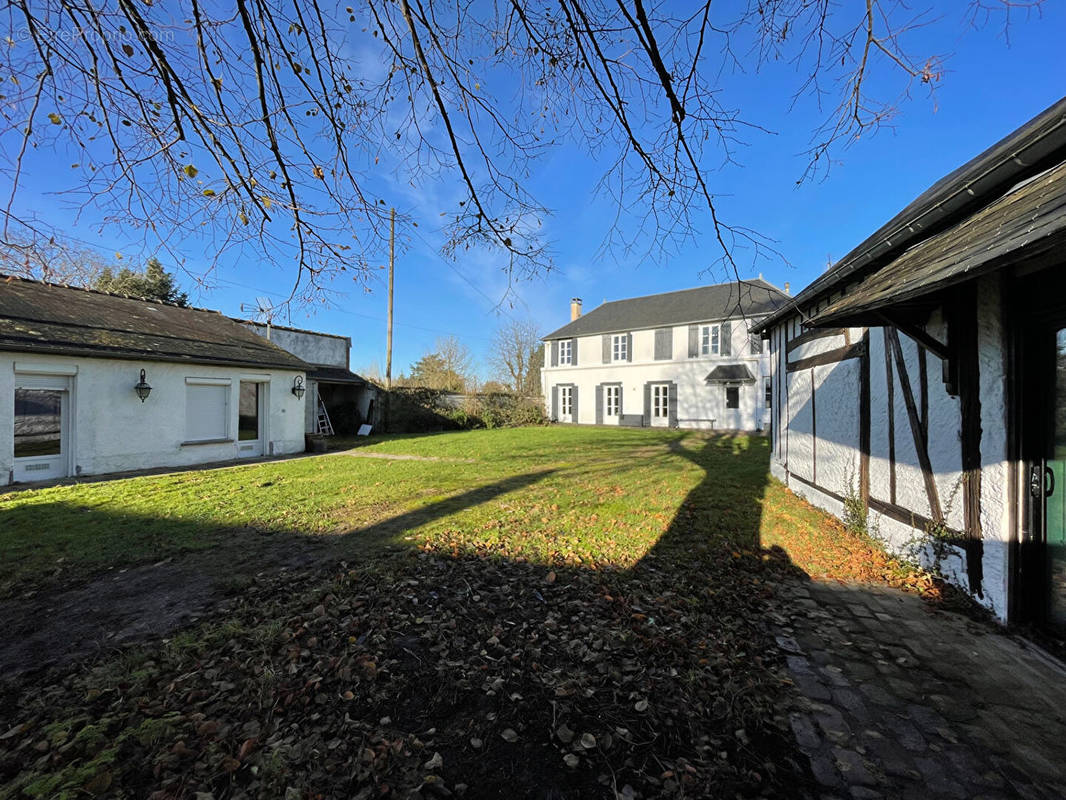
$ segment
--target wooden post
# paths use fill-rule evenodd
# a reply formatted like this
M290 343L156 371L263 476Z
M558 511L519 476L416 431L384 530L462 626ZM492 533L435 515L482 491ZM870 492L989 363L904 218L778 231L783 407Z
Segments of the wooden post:
M393 313L394 267L395 221L395 209L391 208L390 213L389 271L388 276L387 319L386 367L385 377L386 383L386 389L391 390L392 347Z

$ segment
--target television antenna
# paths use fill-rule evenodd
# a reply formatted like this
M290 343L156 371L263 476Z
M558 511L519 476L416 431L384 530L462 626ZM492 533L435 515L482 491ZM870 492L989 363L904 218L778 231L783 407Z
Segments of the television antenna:
M271 329L275 308L268 298L264 296L260 296L256 298L256 304L254 305L243 303L240 306L241 311L245 313L252 313L256 322L266 325L266 329L267 333L266 337L269 341L271 337Z

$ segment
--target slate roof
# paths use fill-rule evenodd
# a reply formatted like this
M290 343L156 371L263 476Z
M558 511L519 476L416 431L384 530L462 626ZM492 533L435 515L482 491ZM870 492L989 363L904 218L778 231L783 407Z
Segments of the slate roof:
M785 303L789 297L769 283L761 279L751 281L733 282L609 302L603 304L542 338L549 340L637 330L742 317L755 317L767 314Z
M802 290L783 307L760 322L757 328L768 329L797 309L805 307L842 284L882 268L918 242L941 232L980 210L1020 181L1062 162L1066 153L1066 98L1063 98L983 152L938 181L826 272Z
M965 280L1003 265L1005 257L1012 262L1061 248L1066 242L1066 162L1024 183L954 227L915 246L853 288L841 299L830 305L811 320L812 325L837 324L854 315L900 303Z
M7 351L263 368L277 368L306 371L310 365L218 312L142 300L85 289L68 287L0 274L0 350Z
M347 369L342 367L326 365L313 365L307 374L308 378L324 383L342 383L356 385L366 385L366 380Z
M755 378L745 364L732 364L730 365L718 365L709 373L705 379L706 383L727 383L742 382L747 383L754 382Z

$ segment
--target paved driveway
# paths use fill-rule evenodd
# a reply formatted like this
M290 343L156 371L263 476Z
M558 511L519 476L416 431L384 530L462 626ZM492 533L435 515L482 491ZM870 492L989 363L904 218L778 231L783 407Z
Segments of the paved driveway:
M801 696L790 718L799 745L810 758L813 773L830 797L1066 798L1066 671L1060 663L1021 640L955 613L933 610L917 596L880 586L795 582L782 587L786 607L778 641L788 655L788 671Z

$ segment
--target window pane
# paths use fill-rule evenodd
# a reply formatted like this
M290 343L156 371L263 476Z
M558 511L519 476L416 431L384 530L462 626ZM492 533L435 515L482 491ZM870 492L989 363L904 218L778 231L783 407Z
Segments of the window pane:
M15 392L14 405L14 457L34 457L50 455L57 455L61 453L61 413L62 395L61 391L16 388Z
M260 384L251 382L240 382L239 407L238 436L239 440L255 440L259 438L259 394Z

